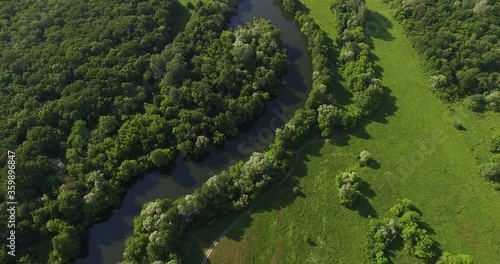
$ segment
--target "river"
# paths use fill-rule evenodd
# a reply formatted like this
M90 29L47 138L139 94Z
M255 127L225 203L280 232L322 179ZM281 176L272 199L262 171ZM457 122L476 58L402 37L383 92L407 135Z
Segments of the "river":
M278 0L243 0L239 5L237 14L231 18L230 27L235 27L252 21L254 17L270 20L275 26L281 29L289 61L288 73L284 77L284 86L280 88L278 96L267 103L265 111L250 129L240 134L237 138L227 141L223 149L210 148L210 156L200 162L186 161L179 156L175 163L175 167L171 173L162 174L157 172L147 174L128 189L121 206L111 212L110 217L92 226L83 240L87 243L87 247L82 248L84 257L77 259L76 263L81 264L116 263L123 260L124 245L126 238L133 234L133 217L139 214L144 203L162 198L174 199L192 192L212 176L241 160L245 160L255 151L264 151L274 136L274 130L278 127L282 127L295 111L303 106L311 87L312 75L311 59L306 42L292 16L284 12Z

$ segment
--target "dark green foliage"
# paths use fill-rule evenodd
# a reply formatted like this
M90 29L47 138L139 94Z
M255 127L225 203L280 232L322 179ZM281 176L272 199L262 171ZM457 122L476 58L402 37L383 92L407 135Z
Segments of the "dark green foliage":
M283 5L284 10L290 13L291 14L295 14L295 13L298 9L298 0L281 0L281 1Z
M156 148L173 150L166 138L162 141L160 134L166 135L171 129L164 118L150 112L136 116L132 114L145 112L144 102L152 101L156 92L153 75L148 66L150 56L160 51L174 38L179 4L172 0L124 1L22 1L1 2L0 9L0 95L1 107L0 148L16 152L16 173L23 176L16 179L16 200L29 208L19 217L20 225L16 237L19 242L16 254L23 263L68 263L75 255L79 246L79 235L97 216L118 203L123 183L151 165L141 159ZM62 226L48 231L44 224L55 217L63 222ZM87 181L86 176L100 169L102 176ZM0 153L0 168L5 166L7 150ZM0 196L3 203L5 191L2 186ZM52 247L43 244L51 241Z
M15 181L20 191L16 196L17 200L32 207L22 217L23 225L36 228L19 228L18 240L24 242L18 246L18 253L35 262L67 263L74 257L79 245L78 235L107 210L117 205L127 183L148 170L168 165L180 150L195 156L203 156L210 143L223 144L225 139L236 136L241 125L251 122L262 112L266 101L277 93L281 77L287 69L286 57L279 31L267 21L259 20L236 31L224 31L230 16L236 9L237 0L216 1L199 4L183 32L175 36L180 5L177 1L71 1L62 2L30 1L5 2L1 5L0 38L0 94L1 106L0 147L16 152L16 173L24 176ZM152 260L167 258L169 243L161 239L158 243L141 249L140 254L150 254ZM47 232L45 222L57 217L69 227ZM51 256L44 256L39 244L53 240ZM0 154L0 167L5 167L6 151ZM177 233L163 234L159 237L177 237ZM5 188L1 187L1 197L5 197ZM285 165L279 164L278 171Z
M76 229L72 226L65 222L59 219L55 219L47 222L46 227L48 231L56 234L52 239L52 250L50 253L48 263L66 263L68 259L75 257L76 251L79 247L79 236Z
M331 134L331 127L336 126L346 129L353 128L359 118L372 112L377 101L376 96L380 82L372 78L359 92L359 103L348 108L337 108L332 105L333 76L332 67L332 47L326 35L312 19L299 11L295 16L308 42L308 47L312 54L313 74L313 86L306 103L306 109L299 109L283 129L277 129L275 139L266 153L254 153L250 159L245 162L239 162L217 175L212 177L196 191L173 202L171 207L160 209L158 214L165 216L154 225L150 225L151 221L143 213L134 220L134 236L128 239L125 255L125 263L134 263L146 260L177 261L181 256L179 242L186 228L210 223L222 215L246 206L252 201L273 182L280 178L291 166L294 159L294 153L312 132L320 128L324 135ZM174 129L174 134L185 137L178 142L177 148L183 151L202 152L205 142L218 142L221 137L234 135L238 131L227 124L238 121L238 115L228 120L218 116L220 102L227 96L232 96L238 93L234 89L234 77L229 78L233 68L246 67L253 69L258 62L275 69L274 73L258 70L254 71L261 77L255 78L274 87L276 78L284 67L279 56L274 59L255 60L252 53L259 48L246 41L250 35L246 31L248 27L234 33L222 30L205 21L201 14L208 17L210 22L222 20L220 14L225 14L226 10L224 4L207 3L197 6L197 14L186 27L185 31L169 46L160 55L152 57L151 66L160 82L163 98L160 109L164 114L173 118L181 116ZM174 83L171 78L165 78L169 61L173 60L176 53L181 53L190 70L188 75L182 76L184 83ZM347 204L351 204L359 194L357 179L345 178L339 186L343 188L350 187L343 197ZM209 133L198 133L208 129L196 126L215 116L215 125L222 124L221 128ZM214 88L224 92L215 98L204 96L204 91ZM232 68L224 67L218 62L228 60L232 62ZM195 87L200 95L187 94L191 87ZM194 111L181 105L197 106L202 109ZM320 105L323 109L321 115L315 111ZM209 112L203 112L206 106L211 108ZM253 113L252 107L243 111ZM243 82L243 93L248 89ZM142 210L150 210L148 205Z
M465 98L463 101L464 106L468 109L475 112L481 112L485 110L486 102L484 95L480 94L474 94L476 95L471 95Z
M323 104L328 104L333 101L333 97L332 93L333 89L333 73L331 69L333 65L331 57L333 53L332 46L326 33L316 24L312 18L298 11L295 18L300 26L300 29L306 38L308 43L308 48L311 53L312 58L313 76L313 82L311 91L306 102L306 108L311 109L316 109Z
M500 134L493 136L490 140L489 144L490 144L489 148L490 152L495 153L500 153Z
M192 10L196 8L195 7L192 2L188 2L186 5L187 8Z
M235 32L228 30L222 32L224 24L211 25L214 19L222 19L219 8L228 9L224 4L217 5L211 2L204 5L187 25L185 30L177 39L160 54L152 57L151 64L160 82L162 100L159 109L166 117L175 121L176 125L172 130L177 142L177 147L180 151L202 157L209 143L222 143L223 139L234 137L238 134L239 126L255 119L263 110L264 104L271 96L276 95L280 84L279 80L286 70L286 56L280 37L280 32L266 20L256 20L250 25L239 28ZM209 26L202 36L192 33L200 29L199 23ZM200 43L195 47L191 46L192 43Z
M403 240L405 251L414 256L425 260L429 260L435 256L434 247L434 242L430 237L426 229L422 228L422 224L420 220L420 215L416 210L415 206L407 199L402 199L397 201L397 202L390 210L398 219L399 226L401 227L401 237Z
M265 153L254 153L248 161L238 163L210 179L192 194L183 197L177 200L170 207L170 202L166 200L160 200L145 205L140 215L134 219L134 236L127 240L125 254L126 263L139 262L141 259L171 261L180 257L179 244L182 235L186 227L209 223L222 215L246 206L251 202L273 182L279 179L291 165L293 158L293 150L300 146L313 130L316 117L314 110L297 110L294 117L287 123L283 129L279 129L269 151ZM155 243L147 239L152 234L155 238L158 234L162 234Z
M361 167L365 166L373 159L371 155L372 154L365 150L361 151L356 157L358 160Z
M343 127L346 131L352 129L360 118L370 116L378 109L382 92L382 87L381 80L375 76L374 65L371 60L371 52L367 43L364 29L366 12L365 2L356 0L334 0L331 6L331 11L334 12L337 18L337 31L343 33L339 38L340 54L338 64L346 84L346 89L353 93L353 104L346 108L348 113L344 113Z
M500 179L500 163L496 162L489 162L491 163L486 163L481 165L480 168L481 175L487 180L496 181L494 180Z
M473 94L481 94L492 91L498 92L498 69L500 69L499 50L499 38L500 4L496 1L472 1L458 2L450 0L424 1L386 0L394 11L396 19L400 21L417 50L422 56L428 71L432 74L431 81L431 89L444 99L449 100L460 98ZM466 105L474 109L481 109L479 97L467 99ZM441 82L434 82L438 77Z

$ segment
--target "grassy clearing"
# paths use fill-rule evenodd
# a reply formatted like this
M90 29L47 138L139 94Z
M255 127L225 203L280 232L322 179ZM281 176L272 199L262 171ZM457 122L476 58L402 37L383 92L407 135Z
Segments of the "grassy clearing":
M302 156L292 178L281 189L261 203L252 215L247 217L219 242L211 256L211 263L362 263L368 261L363 250L368 222L368 215L383 217L389 216L388 210L398 198L409 198L423 212L423 219L432 229L432 236L445 252L470 254L477 263L500 263L500 256L498 220L500 216L500 193L478 175L478 165L488 159L488 139L496 132L500 132L500 114L473 114L458 106L446 105L429 92L427 85L427 76L422 72L417 55L397 22L393 20L387 7L379 0L369 0L367 5L369 10L369 30L373 44L373 50L383 83L387 88L381 110L369 121L350 136L338 136L334 142L312 146ZM356 204L356 210L349 210L340 206L334 186L335 173L351 168L356 168L360 176L370 184L364 188L367 199ZM231 223L238 214L230 216L211 227L195 231L189 235L185 248L188 263L200 263L203 253L217 235ZM306 0L305 5L325 31L329 31L326 10L327 2ZM370 151L376 161L371 167L359 169L354 156L364 149ZM418 263L418 260L397 252L392 258L395 263ZM452 125L459 121L468 130L464 131L456 130ZM296 186L302 187L302 194L297 196L291 190Z
M306 0L300 1L304 4L306 12L313 17L316 23L327 33L329 37L333 40L337 38L339 34L336 28L336 23L335 18L330 11L331 1Z

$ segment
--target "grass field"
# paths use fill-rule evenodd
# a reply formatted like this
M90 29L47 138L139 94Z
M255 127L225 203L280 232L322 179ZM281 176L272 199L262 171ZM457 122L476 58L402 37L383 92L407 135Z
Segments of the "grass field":
M408 198L422 211L423 219L431 228L432 238L438 242L441 249L455 254L462 253L471 255L477 263L500 263L500 192L493 189L494 185L483 180L478 174L478 165L488 159L487 144L489 137L500 130L500 114L473 114L456 105L446 105L429 92L427 85L427 77L423 72L416 53L397 22L393 20L387 7L379 0L368 0L369 18L368 31L373 42L373 51L386 92L381 110L350 136L337 136L333 142L311 146L302 156L292 178L287 181L280 189L265 200L248 216L220 241L210 257L211 263L361 263L369 262L363 250L369 220L367 216L382 217L390 216L388 210L398 198ZM349 210L339 205L334 182L335 173L354 167L358 173L368 184L362 189L367 198L357 203L354 210ZM235 214L224 218L211 227L195 231L189 234L184 245L188 263L200 263L204 251L211 243L239 214ZM328 23L329 1L304 0L311 14L325 31L334 34L333 25ZM359 168L354 156L364 149L370 151L376 161L371 167ZM396 263L420 263L417 259L411 258L399 251L391 258ZM453 127L454 122L461 122L467 130L461 132ZM302 194L296 196L291 190L296 186L302 187Z

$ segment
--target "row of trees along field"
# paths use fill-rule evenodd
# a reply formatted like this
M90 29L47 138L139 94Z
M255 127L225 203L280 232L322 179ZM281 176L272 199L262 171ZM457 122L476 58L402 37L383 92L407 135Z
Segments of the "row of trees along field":
M327 103L320 106L318 110L318 121L322 136L327 137L331 135L336 127L345 130L353 129L361 118L370 116L377 110L380 104L380 98L382 94L382 85L380 79L376 78L373 62L371 60L371 54L365 33L365 23L366 9L364 1L346 0L337 0L331 3L331 10L337 18L336 23L337 31L342 33L336 41L339 48L337 64L338 71L345 80L345 89L352 94L352 104L345 106L340 106L333 103Z
M179 150L193 157L202 156L209 143L219 144L238 134L240 125L253 120L263 109L265 101L275 94L286 69L286 57L279 31L267 22L260 20L235 32L223 30L237 6L237 0L220 1L198 4L190 21L178 36L174 30L182 27L179 15L187 12L178 2L168 1L67 1L63 3L46 1L12 1L1 5L0 34L0 76L1 120L0 149L14 151L16 155L16 198L19 203L16 230L18 263L66 263L75 257L80 247L79 235L107 211L118 204L127 184L145 172L169 164ZM2 177L0 210L5 211L6 185ZM14 261L3 247L0 251L0 262L7 263ZM0 157L0 166L6 168L7 156L5 150ZM2 228L0 235L4 240L7 234ZM1 214L0 221L7 222L5 214Z
M480 111L489 110L499 112L500 108L500 21L500 2L493 0L461 1L445 0L429 1L385 0L393 10L396 18L403 26L417 51L421 54L428 72L430 73L430 88L445 100L453 100L465 98L465 106L474 111Z

